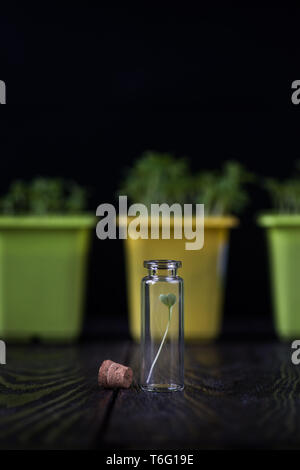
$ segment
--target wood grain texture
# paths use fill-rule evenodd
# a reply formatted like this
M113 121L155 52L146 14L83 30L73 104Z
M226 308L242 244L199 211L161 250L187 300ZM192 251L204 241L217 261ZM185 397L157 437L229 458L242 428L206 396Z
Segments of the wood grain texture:
M167 448L171 449L188 448L200 449L211 448L300 448L300 366L296 366L291 363L291 349L289 344L274 343L267 344L224 344L188 347L186 351L186 386L184 392L162 394L143 392L136 386L131 390L120 390L116 400L105 437L106 446L112 448L160 449ZM138 351L135 347L130 365L137 375L139 357Z
M185 356L186 386L184 392L162 394L141 392L136 381L130 390L99 390L97 383L97 374L100 363L107 358L132 366L137 381L139 362L138 346L125 343L103 342L78 346L63 347L45 346L20 346L7 348L7 365L0 367L0 449L82 449L86 448L127 449L156 449L281 448L300 448L300 367L291 364L291 349L289 344L271 343L224 343L187 347Z
M101 446L101 433L114 399L114 392L109 390L100 390L97 383L97 374L101 362L108 357L119 362L124 361L127 349L126 344L103 343L79 347L75 346L56 347L52 346L31 346L7 347L7 364L0 367L0 448L12 449L42 448L59 449L88 448L94 445Z

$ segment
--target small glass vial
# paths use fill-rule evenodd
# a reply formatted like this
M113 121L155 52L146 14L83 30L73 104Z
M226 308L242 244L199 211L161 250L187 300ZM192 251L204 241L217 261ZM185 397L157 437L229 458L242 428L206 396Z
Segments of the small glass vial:
M141 314L141 370L140 385L143 390L159 392L180 391L184 389L184 337L183 314L183 279L177 275L177 269L182 266L180 261L168 260L152 260L144 262L144 267L148 269L148 275L142 279L141 292L142 303Z

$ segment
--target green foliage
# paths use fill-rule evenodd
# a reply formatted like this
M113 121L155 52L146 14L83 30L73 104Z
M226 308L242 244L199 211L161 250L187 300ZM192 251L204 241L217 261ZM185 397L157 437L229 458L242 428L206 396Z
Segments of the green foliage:
M144 153L136 162L134 166L129 170L125 179L124 183L119 192L120 195L126 195L130 198L132 202L137 202L145 204L148 208L153 203L160 203L164 202L170 204L175 202L184 203L188 189L189 177L188 165L185 159L177 159L172 155L165 153L149 152Z
M190 171L187 160L183 158L176 158L169 154L146 152L137 160L135 164L128 172L119 194L127 195L132 202L139 202L144 204L149 208L152 203L199 203L205 203L206 214L221 215L241 211L247 202L247 195L244 185L253 180L253 176L246 172L239 163L230 161L225 163L222 171L205 171L194 175Z
M47 214L68 213L76 214L81 212L86 208L87 195L85 190L74 182L70 182L54 178L36 178L30 182L14 181L11 185L6 195L0 198L0 212L7 215L22 214L43 215Z
M205 171L198 174L194 177L193 186L193 199L199 203L204 203L206 213L213 215L221 215L228 214L232 212L239 213L248 202L248 196L244 185L254 180L254 176L245 170L242 165L237 162L231 161L227 161L220 171L212 172Z
M274 207L274 211L278 213L300 213L300 175L299 177L300 169L300 161L296 161L294 165L295 169L294 173L291 177L281 181L277 179L271 178L267 178L263 180L263 185L269 194L272 201Z
M265 188L269 193L274 206L275 212L284 213L300 213L300 179L288 179L282 182L275 179L267 178L264 183Z

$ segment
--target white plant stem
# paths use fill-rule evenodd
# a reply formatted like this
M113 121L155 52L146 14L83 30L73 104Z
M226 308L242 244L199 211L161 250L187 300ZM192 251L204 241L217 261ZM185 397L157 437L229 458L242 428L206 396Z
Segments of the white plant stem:
M159 348L154 360L151 366L150 371L147 378L146 383L148 384L153 371L153 369L158 359L164 343L167 335L168 333L169 328L172 315L172 306L170 306L169 309L169 318L167 326L163 337Z

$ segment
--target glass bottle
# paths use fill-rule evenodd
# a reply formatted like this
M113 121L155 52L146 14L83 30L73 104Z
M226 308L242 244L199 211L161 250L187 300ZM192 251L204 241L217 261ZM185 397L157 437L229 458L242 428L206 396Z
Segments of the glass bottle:
M170 260L152 260L144 262L144 267L148 269L148 275L142 279L142 292L141 351L141 370L140 385L143 390L160 392L167 391L179 391L184 389L184 342L183 309L183 279L177 275L177 269L182 266L180 261Z

